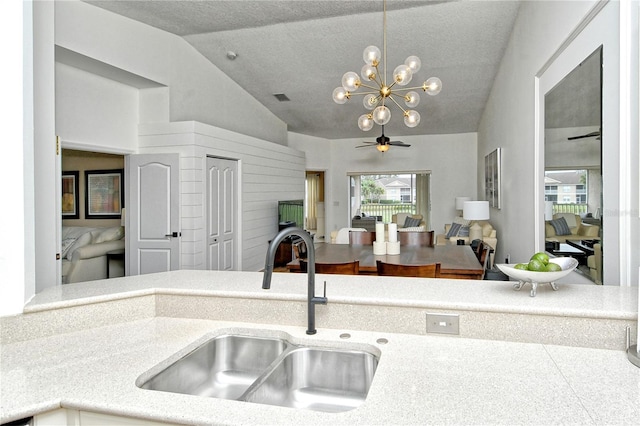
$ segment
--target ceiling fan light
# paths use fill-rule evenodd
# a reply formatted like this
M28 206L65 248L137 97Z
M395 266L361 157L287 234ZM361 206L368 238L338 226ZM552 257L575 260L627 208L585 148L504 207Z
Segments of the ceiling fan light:
M407 92L404 96L405 103L407 107L412 108L416 107L419 104L420 100L420 96L417 92L413 91Z
M432 77L425 81L425 82L422 87L425 92L430 95L433 96L437 95L441 91L442 87L442 83L440 79L436 77Z
M365 63L369 65L376 66L380 63L381 53L380 49L376 46L370 45L364 49L363 54L363 59Z
M360 116L358 120L358 124L359 128L363 131L368 131L372 129L374 124L371 114L364 114Z
M363 99L363 106L368 110L373 110L376 106L378 103L378 98L376 95L372 94L367 94Z
M403 64L396 67L393 73L394 80L398 85L403 86L407 85L411 81L412 77L412 72L409 66Z
M351 71L345 73L342 78L342 85L346 91L356 91L361 83L360 78L357 73Z
M373 112L373 120L376 124L380 125L384 125L389 122L391 117L391 113L388 107L382 105L375 108Z
M378 144L376 147L378 151L382 152L383 153L389 150L389 145L385 144Z
M419 71L421 67L421 61L419 57L415 56L409 56L405 61L405 65L407 65L410 69L412 73L415 73Z
M419 124L420 120L420 115L417 111L413 110L409 110L404 113L404 122L406 126L411 128L415 127Z
M342 104L346 103L349 98L350 95L348 91L347 91L342 87L338 87L334 89L332 96L334 101L338 104Z

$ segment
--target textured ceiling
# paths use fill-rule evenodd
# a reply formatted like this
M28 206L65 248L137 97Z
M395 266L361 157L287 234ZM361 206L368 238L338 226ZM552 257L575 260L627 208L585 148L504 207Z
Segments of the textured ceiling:
M379 126L366 133L359 130L356 119L365 112L359 95L344 105L335 104L330 96L346 71L361 72L363 48L373 44L383 49L383 1L286 0L182 1L85 1L94 5L181 36L288 125L289 131L327 138L373 138L380 131ZM407 56L416 55L422 59L422 68L409 85L418 85L431 76L438 76L443 82L443 91L435 98L422 93L421 103L416 109L423 119L414 130L404 126L400 110L391 105L392 119L385 129L386 135L441 134L477 131L479 121L510 35L520 1L423 1L387 0L387 78ZM272 95L285 93L291 101L281 103ZM226 57L228 50L239 55L232 61Z

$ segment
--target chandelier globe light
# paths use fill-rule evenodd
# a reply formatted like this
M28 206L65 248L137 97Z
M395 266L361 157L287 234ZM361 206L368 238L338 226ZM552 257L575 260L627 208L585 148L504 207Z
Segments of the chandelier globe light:
M405 88L421 68L421 61L419 57L413 55L406 58L405 62L394 69L391 82L387 82L386 61L386 0L383 0L383 51L372 45L365 48L363 52L363 59L365 63L361 70L360 75L352 71L346 72L342 78L342 85L334 89L332 97L337 104L345 104L351 99L352 95L363 95L363 105L369 112L359 116L358 125L361 130L368 131L372 129L374 124L383 126L391 120L391 112L386 103L393 103L402 111L405 125L411 128L416 127L420 122L420 113L410 108L414 108L420 103L420 96L416 89L421 89L429 95L434 96L441 92L442 86L441 79L432 76L419 86ZM360 86L372 91L357 92ZM380 71L380 65L384 65L382 75ZM403 100L407 110L400 104Z

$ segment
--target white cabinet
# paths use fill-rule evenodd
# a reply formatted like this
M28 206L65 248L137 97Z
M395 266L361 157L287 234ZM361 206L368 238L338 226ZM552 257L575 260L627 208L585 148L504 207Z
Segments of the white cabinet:
M83 411L63 409L56 410L40 414L34 417L34 426L103 426L107 425L112 426L171 426L172 424L112 415Z

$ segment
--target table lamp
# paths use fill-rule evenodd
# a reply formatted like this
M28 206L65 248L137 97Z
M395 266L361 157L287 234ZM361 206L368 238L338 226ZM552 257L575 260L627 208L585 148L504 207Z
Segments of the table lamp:
M462 212L464 208L464 203L468 201L471 201L471 197L467 197L461 196L463 197L456 197L455 200L456 211L457 209L460 213L460 216L462 216Z
M471 242L477 239L482 239L482 228L477 221L482 220L487 220L490 218L489 201L465 201L463 209L463 219L475 221L469 230L469 239Z

